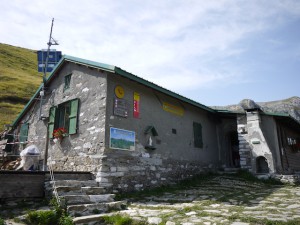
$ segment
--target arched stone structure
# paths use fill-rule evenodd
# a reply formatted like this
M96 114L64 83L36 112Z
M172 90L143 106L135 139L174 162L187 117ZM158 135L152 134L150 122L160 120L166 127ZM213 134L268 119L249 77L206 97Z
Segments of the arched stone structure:
M260 156L256 158L256 173L269 173L269 168L268 163L266 158L262 156Z

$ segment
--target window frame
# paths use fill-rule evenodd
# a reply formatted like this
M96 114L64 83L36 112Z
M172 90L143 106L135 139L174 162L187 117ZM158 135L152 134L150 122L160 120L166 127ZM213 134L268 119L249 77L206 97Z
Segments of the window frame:
M52 106L49 111L48 134L49 138L53 138L53 131L61 127L65 128L67 131L67 135L76 134L78 129L78 121L79 103L79 99L74 99L62 103L56 106ZM66 111L65 113L66 108L69 108L69 112L66 117Z
M72 73L65 75L64 78L64 86L63 90L64 92L70 89L71 81Z
M20 128L19 135L19 142L23 143L27 142L28 138L29 124L30 123L23 123Z
M194 143L194 147L197 148L201 148L202 150L203 146L203 139L202 124L197 122L193 122L193 127Z

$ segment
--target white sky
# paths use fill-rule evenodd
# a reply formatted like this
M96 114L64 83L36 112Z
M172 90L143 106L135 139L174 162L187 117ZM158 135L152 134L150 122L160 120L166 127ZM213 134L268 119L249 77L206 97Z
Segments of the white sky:
M36 50L47 48L52 18L54 18L53 36L61 45L53 47L68 55L117 66L127 71L208 106L235 104L245 98L250 98L258 102L265 101L277 100L300 95L300 0L161 0L50 0L0 0L0 42Z

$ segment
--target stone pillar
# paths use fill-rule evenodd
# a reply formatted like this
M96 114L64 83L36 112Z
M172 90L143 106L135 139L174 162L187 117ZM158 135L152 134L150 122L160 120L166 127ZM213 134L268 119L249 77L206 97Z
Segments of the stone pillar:
M243 114L243 116L237 116L238 135L239 145L240 165L242 169L245 169L250 171L251 173L252 169L251 158L252 158L251 149L248 141L248 137L247 122L246 118Z
M247 141L250 147L252 155L252 164L251 162L253 174L254 173L256 173L257 167L256 162L257 164L257 158L259 157L263 157L266 159L269 169L270 174L275 172L273 158L272 154L260 126L261 121L260 118L259 111L252 111L250 112L246 112L247 120Z

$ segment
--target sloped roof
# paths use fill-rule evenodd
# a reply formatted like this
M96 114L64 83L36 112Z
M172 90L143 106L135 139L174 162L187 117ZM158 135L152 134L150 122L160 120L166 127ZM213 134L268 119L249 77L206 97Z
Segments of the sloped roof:
M213 113L217 112L213 109L197 102L178 94L153 83L135 75L115 66L88 60L66 55L65 54L62 58L54 68L46 80L45 85L46 86L54 79L56 74L59 70L64 64L66 62L71 62L77 64L84 65L89 67L98 69L110 72L119 75L123 77L134 81L160 92L197 107ZM37 102L40 95L40 91L44 88L42 83L38 89L24 108L13 123L13 127L15 127L32 105L36 100Z

